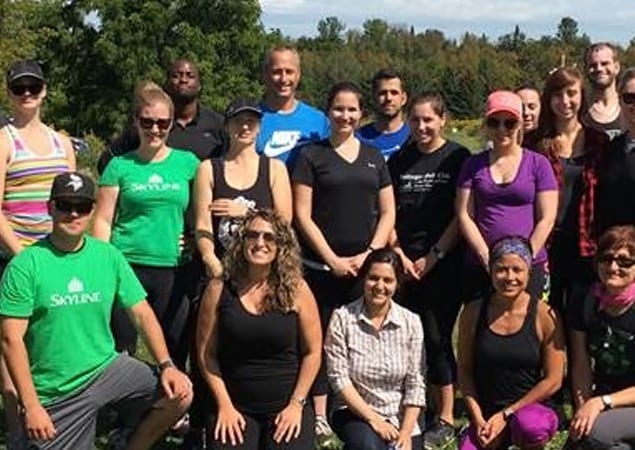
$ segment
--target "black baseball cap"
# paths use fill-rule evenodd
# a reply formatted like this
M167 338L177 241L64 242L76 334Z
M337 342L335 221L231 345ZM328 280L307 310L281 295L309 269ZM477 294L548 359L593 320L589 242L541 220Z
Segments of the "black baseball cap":
M7 71L6 80L8 85L21 78L26 77L34 78L44 83L45 81L41 67L35 60L18 60L13 63Z
M49 200L66 199L86 199L91 201L95 201L96 188L94 183L91 178L78 172L66 172L56 176L53 182Z
M261 109L256 101L249 99L238 99L231 102L225 111L225 119L227 120L242 112L251 112L257 115L258 117L262 117L263 114Z

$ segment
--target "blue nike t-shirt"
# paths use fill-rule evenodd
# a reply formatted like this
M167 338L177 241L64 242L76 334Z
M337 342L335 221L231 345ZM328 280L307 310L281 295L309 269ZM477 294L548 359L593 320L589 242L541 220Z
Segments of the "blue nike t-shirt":
M369 146L379 149L386 160L394 153L400 150L403 145L407 142L410 134L410 129L406 123L402 124L401 128L395 132L387 133L383 133L377 130L373 125L373 123L370 123L357 130L356 135L359 140Z
M296 153L291 151L301 144L320 140L328 137L330 133L329 121L323 112L299 100L294 110L290 112L274 111L261 102L260 107L263 113L260 132L256 144L258 152L270 157L279 159L286 163L291 168Z

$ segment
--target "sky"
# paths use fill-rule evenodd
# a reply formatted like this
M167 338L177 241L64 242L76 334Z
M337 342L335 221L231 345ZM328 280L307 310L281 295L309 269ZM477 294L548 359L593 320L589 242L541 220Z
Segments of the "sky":
M261 17L266 30L278 27L284 35L295 37L316 35L317 22L322 18L335 15L349 28L360 28L365 20L372 18L383 19L390 24L414 26L417 33L430 28L441 30L448 38L458 38L468 31L477 35L486 34L493 40L504 34L512 32L516 23L529 38L538 38L544 35L554 35L561 18L567 16L574 18L578 23L580 32L588 34L592 41L608 41L627 46L631 39L635 38L635 0L415 0L260 0L263 13Z

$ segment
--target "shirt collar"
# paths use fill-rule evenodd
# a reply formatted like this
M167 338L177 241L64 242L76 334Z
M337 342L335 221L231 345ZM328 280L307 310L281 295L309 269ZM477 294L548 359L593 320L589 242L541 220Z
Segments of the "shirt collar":
M382 325L382 329L386 327L391 324L397 327L401 327L405 326L405 321L403 315L400 310L400 308L393 300L385 320ZM365 314L363 298L360 298L355 306L354 312L356 317L359 322L363 322L369 325L374 327L374 325L369 317Z
M199 123L201 116L201 108L200 103L197 102L196 107L196 112L191 121L186 124L184 125L186 126L181 125L175 118L173 122L173 126L172 128L178 127L180 129L184 129L191 126L195 126Z

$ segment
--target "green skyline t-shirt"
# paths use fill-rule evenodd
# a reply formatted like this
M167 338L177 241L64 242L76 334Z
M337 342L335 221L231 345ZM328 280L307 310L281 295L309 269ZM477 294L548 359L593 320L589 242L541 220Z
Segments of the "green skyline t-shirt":
M189 151L170 149L168 156L160 162L149 162L140 160L136 151L114 158L107 166L99 182L99 186L115 186L119 188L119 195L112 227L111 243L121 250L130 263L158 267L174 267L182 262L180 258L179 238L184 228L184 216L190 200L190 183L194 178L199 162L198 158Z
M146 293L120 251L110 244L86 236L84 246L77 252L65 253L58 250L45 238L24 250L12 259L5 272L0 285L0 315L19 318L28 318L29 322L24 339L29 358L30 367L38 397L44 406L81 388L104 370L117 356L110 327L111 311L115 301L124 308L129 308L145 298Z

